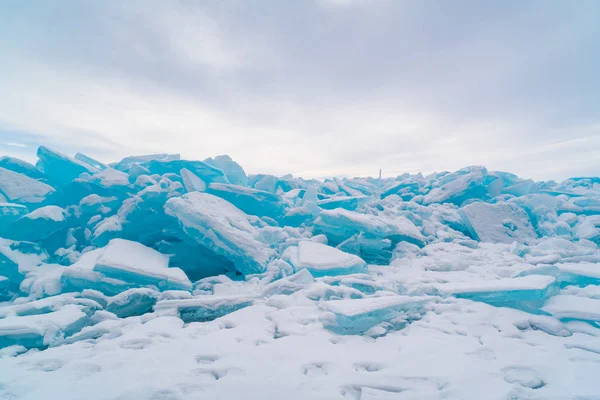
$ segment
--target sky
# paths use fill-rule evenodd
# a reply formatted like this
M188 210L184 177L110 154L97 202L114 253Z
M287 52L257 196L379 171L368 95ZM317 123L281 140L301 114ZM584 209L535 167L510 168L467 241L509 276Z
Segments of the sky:
M71 155L78 151L108 163L132 154L180 153L183 159L201 159L227 153L250 173L287 174L306 177L347 176L376 176L381 168L384 176L458 169L473 164L541 180L600 174L600 2L544 0L467 1L399 0L204 0L185 1L133 0L30 0L3 0L0 4L0 153L35 162L36 147L41 144Z

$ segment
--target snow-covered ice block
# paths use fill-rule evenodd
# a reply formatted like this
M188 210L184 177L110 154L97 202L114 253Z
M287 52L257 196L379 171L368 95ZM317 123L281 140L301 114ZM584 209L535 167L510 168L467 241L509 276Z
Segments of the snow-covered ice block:
M27 207L23 205L11 203L0 203L0 234L2 234L2 231L14 221L29 212Z
M81 291L85 289L97 290L108 295L115 295L131 288L151 286L162 290L191 290L192 286L190 281L181 269L168 267L169 257L139 243L121 239L112 239L107 246L83 254L76 263L64 269L60 280L64 291Z
M315 277L320 277L330 275L339 275L366 272L367 268L366 262L356 255L347 253L333 247L323 244L310 241L301 241L297 247L292 247L287 249L288 260L294 267L298 271L302 269L306 269Z
M0 348L16 345L23 346L27 348L42 348L62 343L63 339L77 332L86 325L89 317L86 313L82 311L81 307L76 305L66 305L56 311L44 314L39 314L23 316L12 316L0 319Z
M280 294L289 295L303 289L314 282L314 279L310 272L306 269L302 269L296 273L278 280L267 285L263 289L263 293L266 297Z
M359 299L331 300L321 304L321 308L334 314L334 320L331 321L326 318L323 322L326 327L334 332L346 334L359 334L364 332L374 326L384 322L390 323L399 327L412 320L417 319L423 312L424 305L432 298L416 296L407 296L393 295L391 296L371 297Z
M12 223L6 232L6 236L14 240L37 241L47 238L64 227L64 223L67 217L67 213L63 208L52 205L39 208L21 217Z
M529 275L523 277L482 280L478 280L463 282L450 282L436 285L436 287L441 294L449 295L457 297L487 303L499 307L510 307L529 311L539 309L547 299L558 291L558 287L556 279L552 276L536 275Z
M152 285L162 290L191 290L192 286L188 278L180 268L169 268L169 257L140 243L122 239L112 239L105 248L94 267L94 271L99 272L110 278L135 283L140 286Z
M227 155L221 155L214 158L207 158L204 162L217 168L223 171L228 181L233 184L238 185L247 186L247 177L244 170L239 164L234 161Z
M490 204L482 202L476 202L463 207L459 211L465 224L469 229L473 237L483 242L502 243L511 243L514 241L521 243L530 244L536 240L537 236L526 212L514 203L502 203Z
M249 222L249 216L229 202L216 196L207 193L194 192L175 198L169 199L165 205L165 210L167 214L177 218L187 235L216 253L232 261L238 271L245 275L264 272L268 261L276 256L274 250L261 240L259 230Z
M56 191L53 187L45 183L41 182L26 175L19 173L0 167L0 193L6 200L11 202L33 204L40 203L46 199L46 197Z
M246 187L238 185L215 183L211 183L208 188L207 192L224 199L228 201L249 215L266 216L273 218L278 218L284 213L284 205L282 197L277 194L269 192Z
M256 296L246 295L235 295L223 296L214 295L210 296L200 296L190 299L162 300L155 304L154 309L159 315L167 315L175 312L185 323L194 322L204 322L211 321L238 310L252 305L257 298Z
M93 314L96 310L101 309L101 305L97 301L82 297L77 293L65 293L62 294L28 302L15 304L11 304L0 307L0 319L15 316L23 316L45 314L57 311L68 305L77 305L79 309L89 315Z
M600 285L600 263L583 262L579 263L559 263L554 265L560 272L559 279L563 286L569 284L583 287L589 285Z
M555 317L564 320L582 320L587 321L600 322L600 299L581 297L573 295L558 295L549 299L543 307L542 310L549 313Z
M72 181L83 173L93 174L99 171L85 163L50 149L44 146L40 146L37 152L38 160L36 167L48 175L51 182L61 185L67 184Z

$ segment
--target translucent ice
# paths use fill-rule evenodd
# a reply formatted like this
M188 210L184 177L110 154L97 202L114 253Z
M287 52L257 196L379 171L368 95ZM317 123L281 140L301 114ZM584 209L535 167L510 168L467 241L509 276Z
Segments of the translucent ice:
M216 253L232 261L238 271L245 275L263 272L266 268L267 262L275 256L275 252L260 240L260 235L258 229L250 223L248 215L230 203L209 193L192 192L176 198L170 199L165 205L165 209L168 214L178 219L185 232L192 238Z
M266 216L273 218L277 218L283 214L284 210L284 204L281 196L273 193L237 185L224 184L216 183L212 183L208 188L207 192L224 199L228 201L246 213L251 215Z
M40 203L50 194L56 190L53 187L23 174L19 173L0 167L0 194L7 200L11 202L24 203Z
M289 261L295 268L296 270L307 269L313 276L317 277L329 275L333 275L357 273L366 271L366 263L358 256L344 252L340 250L330 246L310 241L301 241L297 247L289 248L287 253Z
M83 173L87 173L92 174L99 171L98 170L80 161L43 146L40 146L37 152L38 160L36 167L47 175L48 175L51 182L57 185L63 185L68 183L78 177Z

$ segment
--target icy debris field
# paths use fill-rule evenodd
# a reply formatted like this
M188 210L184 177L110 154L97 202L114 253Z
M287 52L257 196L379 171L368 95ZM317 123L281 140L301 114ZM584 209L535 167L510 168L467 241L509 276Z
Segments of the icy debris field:
M600 399L600 177L579 177L560 182L536 182L477 166L425 176L406 174L392 178L306 180L291 176L249 175L227 155L194 162L169 154L129 157L108 166L78 152L74 158L40 146L36 166L8 157L0 158L0 399L122 399L174 400L195 399L378 400L395 399Z

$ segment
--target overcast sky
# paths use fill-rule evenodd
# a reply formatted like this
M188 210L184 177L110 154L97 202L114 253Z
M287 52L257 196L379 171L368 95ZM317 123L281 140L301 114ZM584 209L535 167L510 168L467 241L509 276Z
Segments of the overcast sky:
M600 1L561 1L293 0L251 1L55 0L2 0L0 10L0 153L34 161L38 143L72 155L78 150L104 161L115 161L126 155L176 151L188 160L228 153L250 173L293 174L308 177L340 175L376 175L381 167L385 177L407 172L453 170L469 165L480 165L538 179L559 179L579 175L600 175Z

